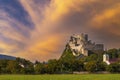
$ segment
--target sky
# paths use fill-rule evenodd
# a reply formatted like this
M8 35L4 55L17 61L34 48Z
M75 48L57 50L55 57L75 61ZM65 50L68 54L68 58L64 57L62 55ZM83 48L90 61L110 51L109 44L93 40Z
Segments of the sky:
M75 34L86 33L88 34L90 39L94 42L99 43L103 43L107 49L110 48L120 48L120 0L0 0L0 53L3 54L8 55L25 58L32 61L38 60L41 61L46 61L50 59L58 59L61 55L65 47L65 46L69 39L71 35Z

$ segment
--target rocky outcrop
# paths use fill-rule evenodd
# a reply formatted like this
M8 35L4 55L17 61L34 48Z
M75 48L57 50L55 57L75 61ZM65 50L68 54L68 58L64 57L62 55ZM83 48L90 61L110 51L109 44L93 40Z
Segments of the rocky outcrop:
M81 54L85 56L88 56L89 55L89 51L104 51L104 45L102 44L95 44L95 42L91 42L91 40L88 40L88 35L87 34L83 34L83 33L79 35L75 35L75 34L72 36L71 36L69 41L68 44L69 45L73 55L76 56L80 56Z

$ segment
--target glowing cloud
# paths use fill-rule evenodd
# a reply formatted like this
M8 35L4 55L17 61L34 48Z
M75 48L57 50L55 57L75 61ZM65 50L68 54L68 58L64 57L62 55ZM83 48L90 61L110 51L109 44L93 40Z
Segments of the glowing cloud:
M120 36L120 32L119 34L120 26L120 15L119 17L120 11L120 1L118 0L105 0L107 1L101 0L17 0L19 1L13 0L14 4L13 6L8 0L8 3L5 2L5 0L2 0L0 4L4 4L0 6L0 52L8 54L26 58L32 60L47 60L53 58L59 58L63 50L65 45L68 42L66 42L70 35L77 33L85 32L91 35L92 39L98 40L106 44L108 48L112 45L114 46L112 47L119 47L118 42L119 44ZM108 41L111 37L116 39L109 41ZM114 44L108 45L113 42L113 41L117 43ZM4 5L6 4L7 6ZM102 34L104 33L105 35Z

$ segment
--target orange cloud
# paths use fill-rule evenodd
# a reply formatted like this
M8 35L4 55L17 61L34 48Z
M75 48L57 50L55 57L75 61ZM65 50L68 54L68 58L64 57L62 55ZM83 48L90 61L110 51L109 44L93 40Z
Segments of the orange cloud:
M62 39L61 39L63 35L57 35L59 34L55 35L51 34L53 35L50 35L45 38L41 39L33 40L33 42L29 43L29 44L26 48L24 52L23 51L24 54L19 53L19 54L16 55L19 56L24 56L24 58L32 60L40 60L45 61L49 59L55 58L59 58L61 54L61 53L57 52L59 51L62 52L60 50L62 49L58 48L63 45L60 43ZM64 42L63 43L64 45Z
M60 22L58 21L66 15L73 11L73 12L78 11L76 12L81 12L83 9L83 7L81 6L85 5L90 4L96 1L97 0L64 0L66 1L58 0L51 0L51 1L50 5L46 7L45 11L43 13L45 16L44 22L46 23L46 21L51 22L58 22L56 21Z
M53 59L53 55L55 56L59 54L52 54L52 52L57 52L59 51L54 48L59 47L59 43L60 44L62 39L64 39L63 35L65 34L65 37L67 32L61 32L62 35L59 39L59 35L57 32L57 36L53 34L56 34L56 32L54 32L54 30L59 29L60 26L57 24L62 23L62 19L73 12L77 12L81 13L85 11L87 12L87 9L85 7L89 5L90 9L91 9L91 13L84 13L85 14L88 16L88 14L89 14L96 15L91 19L90 17L87 24L87 22L83 22L90 28L91 24L92 25L95 27L93 28L103 27L105 21L106 22L108 23L108 20L111 19L116 16L119 12L119 4L113 3L113 0L107 1L104 3L108 6L111 6L109 5L114 4L114 7L103 8L103 10L102 11L102 7L98 14L98 11L94 9L96 7L97 10L97 4L96 6L92 6L99 3L102 4L103 2L103 0L102 1L98 0L64 0L66 1L58 0L51 0L46 6L41 8L40 4L39 3L35 4L34 0L29 1L27 0L20 0L21 4L23 5L25 9L29 14L31 18L35 25L36 29L32 32L30 41L28 43L28 47L25 49L30 53L32 53L28 56L32 59L36 56L40 58L40 60L47 59L45 60L49 59L47 57L51 58L52 57ZM97 27L96 26L99 24L99 26ZM82 16L78 17L79 18ZM27 53L26 56L28 55ZM100 7L99 5L98 7ZM89 15L90 16L92 15Z
M119 31L120 27L119 25L120 25L119 23L120 19L120 15L119 17L120 11L120 3L116 3L114 6L104 10L100 13L95 15L92 20L91 23L93 24L91 25L95 27L94 28L107 30L105 31L116 35L120 35Z
M15 56L13 52L12 51L12 50L17 51L17 49L15 45L11 45L11 46L8 44L4 42L0 41L0 52L1 50L0 54L12 55Z
M99 25L104 25L102 23L108 22L113 20L112 19L120 14L120 10L119 12L120 8L120 4L118 4L113 7L109 9L107 9L103 11L99 14L96 14L93 19L92 22L94 24L98 24L98 27L103 27Z
M70 35L75 33L79 33L80 31L87 32L87 30L90 34L92 28L93 32L99 29L102 33L103 30L108 33L118 35L120 35L119 30L119 23L120 19L118 15L120 14L120 7L119 0L113 1L115 0L106 0L108 1L100 0L50 0L50 2L48 2L43 6L41 6L41 3L36 3L35 0L19 0L21 4L29 15L30 19L33 23L35 28L32 30L28 32L30 32L30 36L29 38L20 33L11 27L13 27L9 24L14 23L16 23L22 30L26 30L28 29L24 25L9 17L9 14L1 13L0 12L0 17L1 15L1 14L9 20L9 22L0 20L0 25L6 26L6 29L7 30L2 29L5 28L0 26L0 33L2 33L2 35L6 37L22 43L25 45L24 48L23 48L19 50L19 45L18 47L16 43L13 43L13 45L10 45L1 41L0 46L0 48L5 49L8 53L12 50L17 50L16 54L14 54L12 55L23 57L32 60L40 60L45 61L52 58L56 58L60 57L61 54L64 47L66 43L65 41L67 40L69 34ZM73 27L67 26L69 24L76 24L76 26L71 26ZM118 25L114 27L112 25ZM98 33L94 34L97 35L97 34Z

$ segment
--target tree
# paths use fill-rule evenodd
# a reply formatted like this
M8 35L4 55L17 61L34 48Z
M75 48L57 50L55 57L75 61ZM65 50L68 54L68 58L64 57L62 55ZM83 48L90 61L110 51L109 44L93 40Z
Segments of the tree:
M91 54L89 57L88 55L86 59L88 60L86 61L92 61L97 60L98 57L97 54Z
M83 71L84 69L84 65L82 61L80 60L73 60L69 63L71 63L70 67L72 68L72 71Z
M118 58L120 58L120 49L118 49Z
M63 61L61 67L62 65L62 72L63 72L67 73L72 72L72 62L70 61Z
M53 74L51 73L56 73L60 72L60 67L61 67L58 60L54 59L52 59L48 61L47 65L47 69L48 73Z
M25 67L22 67L21 72L21 73L26 74L33 74L34 72L34 67L33 63L28 60L20 58L16 58L16 62L18 62L18 63L23 65Z
M87 62L96 60L97 61L102 62L102 59L103 55L102 54L98 54L94 53L95 54L91 54L91 55L86 57L86 60Z
M18 62L14 61L10 60L12 61L8 61L7 70L8 73L14 73L12 74L20 73L21 67Z
M6 73L8 71L6 69L8 60L0 60L0 73Z
M84 66L86 70L90 72L94 72L98 70L97 69L96 61L89 61L91 62L87 62Z
M75 59L76 58L73 54L69 45L67 44L64 51L63 52L62 56L60 58L60 60L67 62L65 61L71 61L71 59Z
M107 71L115 73L113 72L120 72L120 64L118 63L114 63L110 64L107 68Z
M107 66L107 64L103 62L98 62L96 63L97 67L97 71L105 71Z
M36 74L42 74L46 73L46 69L45 64L41 63L37 63L34 68Z
M118 58L119 54L118 56L118 50L116 49L110 49L106 52L109 54L110 58Z

